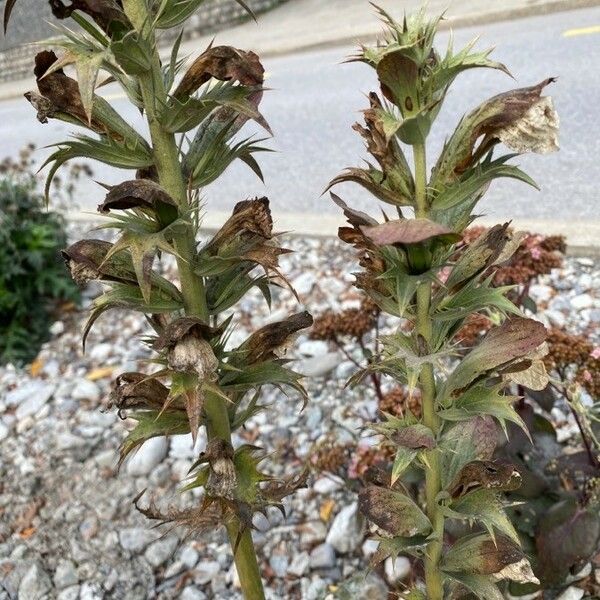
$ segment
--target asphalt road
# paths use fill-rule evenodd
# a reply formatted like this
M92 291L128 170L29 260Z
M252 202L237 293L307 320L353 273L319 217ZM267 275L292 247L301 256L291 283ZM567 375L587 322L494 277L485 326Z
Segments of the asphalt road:
M547 156L523 156L517 161L541 185L541 192L509 180L496 182L478 211L498 220L510 217L559 221L600 221L598 206L600 171L600 20L600 8L592 8L455 31L456 44L462 44L481 33L479 47L496 46L495 58L508 65L517 82L499 72L482 70L461 75L448 97L432 136L428 152L430 157L436 157L446 135L453 130L461 114L492 95L511 88L534 84L548 76L559 76L558 81L547 90L552 95L561 118L561 151ZM365 94L376 86L373 70L358 63L340 64L353 48L343 47L268 59L265 64L269 77L267 84L272 90L265 95L262 110L276 134L268 145L278 152L259 156L267 180L264 187L244 165L232 166L220 181L203 191L207 209L229 210L235 202L252 195L268 195L276 212L338 213L338 209L321 193L328 181L346 166L359 165L366 156L361 139L350 127L366 104ZM41 147L61 140L74 127L55 122L40 126L26 100L15 99L0 103L0 136L3 154L12 154L29 141ZM354 206L373 210L377 204L367 193L354 186L340 186L337 191ZM101 199L102 189L89 182L79 192L77 201L82 209L93 209ZM128 175L100 165L94 165L95 179L108 183L120 182ZM114 105L132 122L141 122L139 116L121 96L112 97ZM440 35L440 47L447 42L446 33Z

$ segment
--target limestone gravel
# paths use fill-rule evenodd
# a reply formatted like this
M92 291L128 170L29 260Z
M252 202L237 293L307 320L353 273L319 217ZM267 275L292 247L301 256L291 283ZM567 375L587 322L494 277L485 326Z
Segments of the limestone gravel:
M116 312L101 316L89 337L86 356L81 351L81 330L86 317L85 310L64 314L37 358L35 374L28 368L0 366L0 599L26 598L143 600L147 599L238 600L242 598L226 537L222 532L184 541L182 532L157 530L133 507L132 500L143 488L162 505L182 508L198 502L194 493L178 493L178 486L206 442L201 434L195 449L189 435L145 444L136 457L117 472L117 450L131 423L103 410L112 379L124 371L145 369L148 351L138 338L149 331L144 318L134 313ZM386 588L382 572L364 575L375 546L355 511L356 494L339 479L315 476L306 489L285 501L286 519L275 509L256 522L258 531L253 532L270 599L323 599L332 585L349 590L352 598L382 598ZM273 454L269 466L274 477L301 470L315 445L334 435L340 443L357 443L365 420L375 418L377 406L369 388L346 389L343 384L355 368L332 347L311 341L303 331L288 355L304 373L311 402L302 413L300 400L271 389L262 400L270 405L268 413L257 414L236 437L236 443L257 443ZM242 342L251 330L305 308L314 314L356 306L358 299L349 275L356 267L352 253L336 241L293 238L286 242L296 253L282 257L282 269L299 290L300 306L288 290L275 290L271 314L256 292L241 301L232 342ZM543 308L535 317L548 324L562 322L571 332L588 334L598 341L600 271L588 260L572 258L562 268L543 278L530 291ZM575 430L566 411L561 412L561 439L569 439ZM408 569L405 560L387 573L393 579ZM97 291L97 286L85 292L86 306ZM383 332L397 324L391 319L383 323ZM358 356L358 348L347 348L352 357Z

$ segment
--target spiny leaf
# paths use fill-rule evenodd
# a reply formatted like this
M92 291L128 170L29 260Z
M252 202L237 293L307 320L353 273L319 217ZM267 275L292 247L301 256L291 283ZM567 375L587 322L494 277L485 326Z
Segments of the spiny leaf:
M442 487L446 489L466 464L475 460L490 460L497 445L497 428L491 417L476 417L466 421L462 421L444 433L440 441L441 457L441 473Z
M515 316L505 320L501 326L492 329L475 349L468 354L454 370L443 387L442 398L455 397L481 374L509 364L515 360L521 358L544 342L546 337L546 329L540 322L530 319Z
M464 590L472 592L479 600L504 600L504 596L489 576L473 574L453 572L447 576L459 584L460 594L451 598L462 598L466 595Z
M5 0L4 16L3 23L4 30L4 34L6 34L8 25L12 12L17 0Z
M496 386L490 387L479 385L470 388L455 400L452 407L440 410L438 414L442 419L450 421L464 421L476 416L483 416L487 415L497 419L502 428L506 433L506 421L513 422L527 432L526 425L513 407L518 398L514 396L507 396L502 393L505 385L501 384Z
M494 491L485 489L481 489L470 493L456 500L448 507L441 508L447 517L466 520L472 523L479 521L485 526L493 540L495 538L495 533L494 529L507 536L516 544L520 544L519 536L510 520L505 513L503 505Z
M120 466L127 456L146 441L154 437L184 434L189 433L190 429L187 417L184 411L168 411L161 413L158 411L135 412L130 416L135 419L137 423L133 430L128 434L121 446L119 464Z

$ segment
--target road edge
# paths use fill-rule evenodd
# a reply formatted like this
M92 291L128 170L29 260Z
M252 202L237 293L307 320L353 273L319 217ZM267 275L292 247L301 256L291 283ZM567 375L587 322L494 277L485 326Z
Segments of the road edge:
M552 0L543 5L518 7L487 12L472 13L444 18L437 29L443 30L473 27L479 25L490 24L538 16L543 16L556 13L589 8L600 6L600 0ZM320 41L301 44L293 44L277 50L273 49L261 52L262 57L276 57L334 47L371 43L381 34L381 28L373 26L361 33L356 33L340 36L334 39Z
M440 29L461 28L531 17L600 6L600 0L550 0L543 5L516 7L487 12L479 12L445 18L440 25ZM364 32L355 32L350 35L343 33L333 39L305 42L296 40L286 46L275 48L263 48L260 53L263 58L276 57L328 48L372 42L380 33L379 25L375 22L367 27ZM0 101L17 98L35 86L34 77L0 84Z
M564 235L567 239L569 256L582 256L600 258L600 221L591 222L587 221L573 221L569 222L552 220L515 218L511 220L511 226L517 230L524 230L545 235ZM343 215L281 212L276 211L273 216L277 231L284 232L297 237L301 236L321 238L336 237L338 228L345 224ZM205 232L213 232L219 229L226 219L230 216L230 212L218 211L211 211L203 218L201 230ZM80 211L69 215L69 219L75 222L92 226L99 224L102 218L93 213ZM492 226L504 220L484 217L477 220L476 225Z

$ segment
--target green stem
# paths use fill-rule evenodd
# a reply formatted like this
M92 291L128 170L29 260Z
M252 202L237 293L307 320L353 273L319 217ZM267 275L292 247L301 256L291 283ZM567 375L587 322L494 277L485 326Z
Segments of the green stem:
M226 526L231 547L234 551L234 560L245 600L264 600L264 594L259 567L250 530L246 527L240 535L240 524L236 521L230 521ZM217 437L231 442L230 422L227 408L222 398L214 394L206 394L204 410L208 418L207 431L209 439Z
M161 186L174 198L183 214L190 210L185 180L182 171L175 136L162 127L157 106L166 106L167 94L163 80L160 59L155 49L152 59L152 69L138 77L143 102L151 137L156 168ZM174 245L178 255L177 262L186 314L198 316L208 323L209 313L203 279L193 272L193 263L196 253L195 229L190 221L174 238ZM235 551L234 557L243 593L246 600L264 600L264 593L257 559L250 531L247 527L240 535L240 523L236 520L226 524L231 546ZM205 411L207 418L207 431L209 440L217 437L231 443L230 421L225 400L213 394L208 394L205 403ZM154 34L148 26L149 21L146 0L123 0L124 11L136 29L146 37L151 46L155 47Z
M442 553L444 529L444 516L438 506L436 499L441 489L439 452L435 449L428 452L428 465L426 469L426 510L433 527L435 539L428 544L425 559L425 576L428 600L443 600L443 580L439 565ZM420 384L422 396L423 423L436 435L440 429L435 404L436 389L433 364L425 363L420 374ZM416 214L417 218L427 218L429 213L426 187L427 181L425 144L414 145ZM430 312L432 290L430 282L422 282L417 289L417 308L416 331L425 341L429 351L432 337L432 323Z

